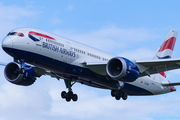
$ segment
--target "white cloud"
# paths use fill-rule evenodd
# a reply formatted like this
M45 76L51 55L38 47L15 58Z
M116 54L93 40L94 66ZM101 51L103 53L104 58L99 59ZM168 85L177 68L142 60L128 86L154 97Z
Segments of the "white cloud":
M1 25L0 30L0 41L2 41L8 33L10 31L13 29L17 28L18 27L22 27L26 22L24 21L28 20L24 18L30 18L35 16L39 13L37 12L35 12L31 10L29 10L29 8L25 6L26 7L19 7L15 5L8 6L3 4L4 3L0 2L0 21ZM1 57L1 61L3 61L3 62L12 60L13 59L8 56L10 55L8 55L3 51L1 47L0 48L0 56L2 56L4 57ZM18 22L21 21L23 22Z
M51 100L49 96L49 100L48 97L47 99L48 93L47 91L43 91L37 87L33 85L30 89L27 87L22 87L14 85L6 81L4 77L4 67L0 66L0 77L1 75L0 84L0 119L4 120L19 119L25 119L25 117L30 118L35 118L39 116L38 114L41 113L40 117L41 116L45 113L43 112L46 111L50 105L46 103ZM4 5L4 4L0 2L0 21L1 25L0 32L0 37L1 41L2 41L9 31L18 27L20 27L24 24L25 24L27 19L25 18L30 18L36 16L37 12L32 11L25 7L19 7L14 5L10 6ZM8 63L8 62L12 61L12 58L8 55L0 48L0 53L1 59L0 61ZM36 91L32 91L33 88Z
M180 98L176 95L176 99L171 99L175 96L172 94L167 94L163 96L141 97L133 97L129 96L128 100L124 101L123 100L117 101L110 96L110 91L104 90L100 90L81 85L82 84L76 84L73 88L74 92L79 95L79 100L76 102L72 102L68 103L60 97L61 90L65 90L65 86L62 81L59 82L54 79L49 78L51 77L44 76L38 80L35 84L29 87L23 87L17 86L5 81L1 82L0 89L0 119L7 120L14 118L21 120L26 118L30 120L35 119L33 120L41 119L45 120L52 119L70 119L68 120L75 119L97 119L101 118L102 119L107 120L111 119L118 120L119 118L129 120L153 120L154 117L159 116L163 116L168 117L173 115L177 117L180 110L179 102ZM104 96L100 95L101 92L104 92ZM176 110L171 111L169 110L175 109Z
M98 89L96 92L96 89L92 88L84 87L80 85L76 85L74 89L79 96L79 98L78 102L74 103L75 102L66 103L65 100L61 100L57 99L59 96L56 91L51 91L51 95L52 94L56 95L51 104L50 116L55 117L67 118L72 119L96 119L100 118L105 120L112 119L116 119L114 120L121 118L121 119L132 120L132 119L137 120L153 120L153 117L159 116L159 114L162 116L166 116L166 117L176 114L171 111L168 110L175 108L173 107L179 108L171 101L178 102L180 98L173 100L172 99L173 96L169 94L163 96L141 97L131 97L126 101L122 101L124 100L117 101L113 98L110 95L110 91L103 90L100 92L104 92L107 94L103 96L98 95ZM176 109L176 113L178 113L180 109ZM174 116L178 116L178 114L177 115Z
M115 54L119 54L123 49L128 48L132 45L138 43L136 42L140 43L141 41L145 41L157 38L161 37L160 36L148 30L143 28L137 29L125 29L119 28L114 25L110 25L112 26L105 27L101 29L93 31L91 31L87 33L81 33L83 34L76 33L73 31L67 31L60 30L58 29L54 31L55 34L59 34L59 35L67 37L79 42L99 49L105 51L110 52Z
M109 37L113 39L114 38L115 40L124 41L130 41L135 42L139 41L148 40L150 39L160 37L157 35L155 35L151 33L151 32L146 29L142 28L134 29L126 29L118 28L117 26L114 25L108 26L96 31L90 33L93 33L93 35L102 37L103 38L109 38Z
M177 116L180 111L179 100L180 102L180 97L175 94L168 94L160 96L142 97L133 97L129 96L128 100L124 101L123 100L117 101L110 96L110 90L100 90L95 88L91 88L84 85L78 84L73 85L73 91L78 94L79 98L78 102L72 102L68 103L60 97L61 91L66 90L65 86L63 81L58 81L54 79L47 76L43 76L35 82L36 83L29 87L22 87L12 84L1 78L0 85L0 119L7 120L11 120L13 117L19 120L23 120L26 118L30 120L37 120L41 119L45 120L52 119L65 119L69 120L74 119L72 120L79 119L97 119L101 118L102 119L107 120L111 119L118 120L119 118L129 120L153 120L153 118L160 115L169 118L169 116ZM0 76L3 76L3 72L1 72ZM2 66L0 71L3 71Z
M133 50L125 51L119 54L118 56L119 56L125 57L132 60L148 60L152 58L155 53L156 52L145 47L142 48L140 48Z
M0 120L10 120L15 119L22 120L27 119L32 120L65 119L98 119L100 118L106 120L112 119L141 120L151 120L160 114L167 117L173 115L177 117L180 111L179 101L180 99L177 94L165 95L163 97L159 96L151 97L129 97L127 101L117 101L110 96L110 91L104 90L100 90L92 88L78 84L73 87L74 92L78 94L79 98L78 102L73 102L67 103L65 100L61 99L60 92L66 89L63 80L59 82L47 76L39 78L32 86L28 87L22 87L14 85L6 81L3 74L3 66L0 69L0 76L2 76L0 80ZM130 58L138 58L142 59L146 58L154 52L146 48L139 48L133 51L121 52L121 49L128 47L128 43L140 42L146 40L148 40L160 37L150 32L146 29L122 29L115 26L109 26L98 30L92 31L88 33L78 33L58 30L54 32L70 38L97 48L107 51L113 51L118 49L122 55L125 55ZM30 17L35 15L35 13L26 8L23 8L15 6L6 6L1 3L0 6L0 21L2 24L0 31L2 35L0 38L4 37L10 30L19 26L17 21L25 17ZM10 57L4 53L3 53L1 48L0 52L1 60L6 61L10 61ZM73 5L69 5L68 11L75 9ZM60 23L60 19L54 22L56 23ZM171 109L175 109L175 111L171 111ZM174 100L171 98L177 98ZM143 56L142 58L141 53Z
M13 118L17 119L31 118L31 119L42 116L47 110L51 107L49 103L51 102L51 98L49 96L48 92L35 85L33 86L27 87L17 86L10 83L4 79L3 78L4 82L1 81L0 90L0 116L4 118L5 120L9 120Z
M5 36L9 31L18 27L24 26L22 25L24 24L30 19L26 19L24 18L29 18L33 17L39 13L37 12L35 12L31 10L30 11L28 7L19 7L15 5L8 6L3 4L4 3L0 2L0 21L1 25L0 32L1 32L0 37L1 39L5 37ZM22 20L21 21L21 22L18 21Z
M12 6L5 6L4 4L0 3L0 14L1 12L0 17L0 19L10 20L12 21L17 20L23 17L29 17L34 15L36 13L29 10L26 8L18 7L14 5Z

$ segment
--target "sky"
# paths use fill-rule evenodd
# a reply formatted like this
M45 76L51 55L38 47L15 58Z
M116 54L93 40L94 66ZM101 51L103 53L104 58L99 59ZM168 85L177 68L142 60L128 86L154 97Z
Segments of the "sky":
M108 0L53 0L49 1L31 0L0 0L0 40L2 41L8 32L16 28L25 27L30 27L44 30L73 40L94 47L112 54L134 60L150 60L170 30L175 29L180 30L180 6L179 8L180 1L176 0ZM176 87L177 91L172 93L154 96L129 96L126 101L121 100L117 101L111 97L109 90L103 90L82 85L77 83L73 86L73 90L79 97L78 101L68 103L61 98L61 91L66 90L63 80L57 80L48 76L43 76L36 81L33 85L26 87L14 85L8 82L4 77L4 67L0 66L0 120L60 120L81 120L102 119L107 120L112 119L117 120L121 119L132 120L180 120L180 87ZM168 71L167 79L173 82L179 82L180 70ZM179 35L178 35L172 58L180 58L180 44ZM7 63L13 61L13 58L9 57L0 47L0 61Z

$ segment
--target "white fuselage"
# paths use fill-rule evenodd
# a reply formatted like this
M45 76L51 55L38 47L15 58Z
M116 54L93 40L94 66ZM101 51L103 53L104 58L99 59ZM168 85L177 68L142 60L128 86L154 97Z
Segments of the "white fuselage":
M78 77L78 74L83 70L79 70L79 68L83 68L88 69L83 63L90 62L104 62L106 63L112 58L117 56L113 55L112 55L82 44L55 35L47 32L35 29L29 28L22 28L20 29L16 29L12 31L16 32L20 32L24 34L24 37L14 36L7 36L4 40L2 44L3 47L10 48L13 50L18 50L17 53L21 51L22 52L31 54L27 54L28 59L33 59L29 63L55 72L61 74L59 75L64 75L64 77L71 75L79 78L82 80L77 82L83 82L83 80L87 81L86 79L83 75ZM160 84L163 83L168 83L168 80L164 77L159 74L156 74L148 76L140 77L136 80L133 82L128 82L123 84L127 84L131 86L129 87L133 86L132 89L126 88L133 93L133 87L138 88L138 90L144 90L149 92L153 94L151 95L160 94L167 93L173 91L170 87L165 87ZM78 68L74 70L78 73L74 75L70 73L67 76L66 73L68 70L67 65L77 66ZM94 84L101 86L100 88L104 88L103 87L103 80L99 81L94 81ZM50 64L54 64L59 65L62 69L57 71L56 67L52 67L52 69ZM143 91L131 95L150 95L150 94L143 93ZM44 34L43 35L33 34L35 33L30 34L29 31L34 31L40 33ZM21 57L20 54L15 55L15 53L11 54L12 53L8 53L12 56L15 57ZM28 36L31 35L35 38L39 40L40 41L34 41ZM111 83L107 82L107 83L104 87L105 88L110 89L113 87L106 87ZM51 61L50 60L55 62L47 63L48 65L49 66L45 66L46 62L47 62ZM37 59L41 59L42 63L40 65ZM104 73L103 73L99 76L105 76L108 74ZM35 56L39 56L37 55L42 56L44 57L35 58ZM121 82L116 81L116 83L122 84L121 83ZM36 54L33 57L31 53ZM50 59L46 61L45 58L46 58ZM64 64L62 64L58 63L58 61L62 63ZM95 85L91 85L95 87L97 86ZM93 71L91 72L95 72L97 71ZM90 77L87 79L91 79ZM89 85L88 83L85 84ZM46 35L48 36L43 36Z

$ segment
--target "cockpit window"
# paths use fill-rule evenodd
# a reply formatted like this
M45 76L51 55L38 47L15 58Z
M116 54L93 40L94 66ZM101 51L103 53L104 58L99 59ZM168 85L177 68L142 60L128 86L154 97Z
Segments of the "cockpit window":
M24 34L19 32L17 35L21 37L24 37Z
M14 35L15 36L16 35L22 37L24 37L24 34L20 32L19 33L17 32L9 32L7 36L11 36Z
M16 32L9 32L7 36L12 35L16 35L18 33Z

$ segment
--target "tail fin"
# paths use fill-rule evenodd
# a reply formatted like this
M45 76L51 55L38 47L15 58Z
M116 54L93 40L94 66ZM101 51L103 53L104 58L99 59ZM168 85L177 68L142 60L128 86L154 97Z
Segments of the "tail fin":
M172 56L172 54L176 40L178 32L178 30L171 30L168 34L165 39L161 45L158 49L156 53L155 54L152 59L170 59ZM165 77L166 77L166 73L165 72L161 72L160 74Z
M176 41L178 30L171 30L168 34L163 42L157 51L152 59L167 59L171 58L174 47Z

